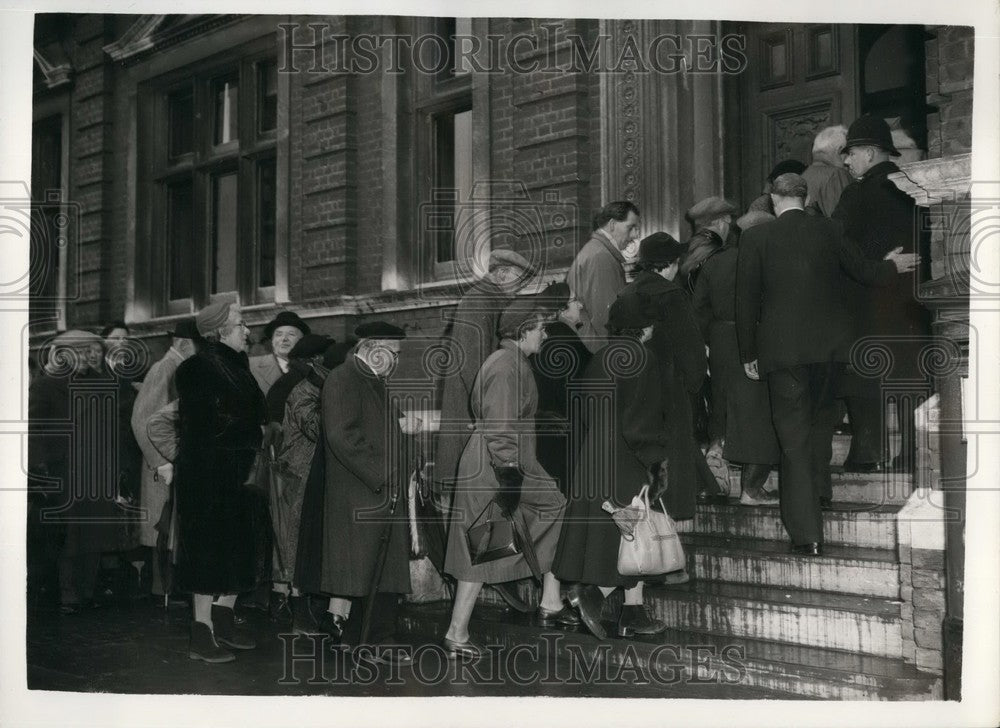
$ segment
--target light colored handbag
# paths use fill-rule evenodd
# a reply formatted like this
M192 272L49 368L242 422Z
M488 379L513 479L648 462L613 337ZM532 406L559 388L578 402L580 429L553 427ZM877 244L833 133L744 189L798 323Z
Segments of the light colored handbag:
M664 508L662 513L651 509L649 498L649 485L644 485L637 496L633 498L630 508L640 510L639 518L635 521L632 535L622 534L619 548L617 564L618 572L624 576L646 576L663 574L685 568L686 564L684 551L677 532L675 524Z

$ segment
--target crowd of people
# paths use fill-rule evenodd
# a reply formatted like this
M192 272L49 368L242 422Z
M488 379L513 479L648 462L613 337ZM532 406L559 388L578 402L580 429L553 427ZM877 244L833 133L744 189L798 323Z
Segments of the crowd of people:
M453 607L442 647L454 658L476 658L484 649L471 639L469 624L480 592L488 584L515 607L526 608L513 583L533 577L542 589L535 617L545 627L585 628L605 639L610 593L623 588L623 604L610 620L619 638L660 633L667 627L643 605L644 580L618 573L619 526L607 510L628 505L642 487L684 529L700 504L729 504L729 465L740 467L740 505L778 505L794 552L808 556L823 552L822 510L832 506L830 467L833 430L843 422L835 400L844 398L853 438L845 469L862 473L913 468L913 402L896 404L903 446L889 453L881 381L849 368L852 346L865 337L883 337L899 370L916 373L914 342L927 333L925 313L915 299L920 240L913 203L888 180L896 150L884 120L864 116L849 127L826 128L818 135L811 165L785 159L769 174L764 192L743 215L721 196L701 200L687 212L695 234L683 244L664 231L638 239L641 211L630 201L609 202L595 215L591 237L581 246L565 278L529 295L538 273L524 256L505 246L492 249L487 272L466 291L443 334L450 368L440 385L440 421L431 452L421 452L427 421L396 409L390 385L406 331L385 320L363 324L343 343L315 333L295 312L282 311L263 330L270 352L248 357L248 330L238 304L212 303L171 331L171 349L141 378L121 363L128 327L115 323L101 335L72 330L53 339L30 394L32 504L47 522L64 518L55 549L62 611L70 615L92 600L102 553L118 551L148 575L147 591L165 597L191 595L190 657L212 663L229 661L256 641L235 608L239 597L252 604L263 584L269 614L298 634L321 635L348 646L391 643L402 596L409 592L413 490L427 486L436 517L428 527L429 556L454 585ZM79 397L104 381L118 406L113 445L74 424L71 437L54 437L48 423L81 423L103 411L99 400ZM485 559L469 536L475 524L509 522L517 547ZM79 479L113 472L111 490L91 493ZM656 576L656 582L684 582L691 577L684 569ZM778 492L764 489L773 469L781 473ZM377 658L405 663L407 655L392 649Z

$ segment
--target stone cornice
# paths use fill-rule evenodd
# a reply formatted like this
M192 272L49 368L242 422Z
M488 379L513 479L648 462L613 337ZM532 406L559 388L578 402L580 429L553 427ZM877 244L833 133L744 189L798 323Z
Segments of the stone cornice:
M52 89L69 83L72 79L73 69L71 64L65 57L60 46L53 42L40 51L37 47L33 49L33 56L45 80L47 88Z
M121 63L132 63L154 50L163 50L195 36L241 20L247 16L227 14L202 14L185 16L179 20L171 22L172 15L150 15L142 17L131 26L119 40L107 45L103 49L114 60Z
M901 166L899 172L888 175L895 185L914 199L921 206L928 206L958 199L969 193L971 185L971 153L932 159L909 163Z

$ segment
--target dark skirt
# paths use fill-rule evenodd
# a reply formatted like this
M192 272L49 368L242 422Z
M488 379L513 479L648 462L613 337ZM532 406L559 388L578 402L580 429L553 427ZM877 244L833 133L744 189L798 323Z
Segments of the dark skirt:
M322 562L324 523L325 481L325 447L317 446L315 450L303 493L293 580L293 584L304 593L320 593L322 580ZM318 442L322 443L324 439L321 432Z

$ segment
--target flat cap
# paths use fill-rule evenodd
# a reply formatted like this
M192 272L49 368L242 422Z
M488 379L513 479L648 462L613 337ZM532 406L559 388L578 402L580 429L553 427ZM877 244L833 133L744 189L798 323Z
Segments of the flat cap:
M641 263L649 263L655 265L670 265L686 251L687 246L679 242L666 232L655 232L641 239L637 261Z
M51 342L52 345L66 346L76 346L93 344L94 343L103 344L103 340L95 333L83 330L76 329L69 330L58 335Z
M194 318L187 318L177 322L173 331L168 334L173 338L182 338L195 340L201 338Z
M334 341L328 336L310 333L305 335L300 339L296 343L290 351L288 355L290 359L303 359L322 354Z
M545 312L550 313L559 311L566 307L572 294L569 285L564 281L556 281L551 283L534 297L537 307Z
M270 339L277 328L284 326L289 326L299 329L304 336L310 333L310 328L296 313L289 311L280 311L272 321L267 324L263 331L263 335L265 339Z
M225 325L229 317L230 308L233 304L230 302L222 301L210 304L199 311L195 318L197 330L199 334L203 335L216 330Z
M359 339L405 339L406 337L404 330L387 322L380 321L376 321L359 325L354 331L355 336Z
M627 329L640 329L651 325L658 319L655 310L643 296L635 294L625 294L618 297L609 308L609 314L608 327L614 330Z
M736 207L728 201L718 196L712 196L698 202L687 211L687 217L696 224L703 221L707 222L723 215L733 215L736 211Z
M516 299L505 309L500 318L498 328L502 335L516 331L520 326L536 317L546 315L546 311L542 309L533 297L525 297Z
M529 261L520 254L510 248L498 247L491 250L489 258L488 267L491 271L498 267L507 266L511 266L516 267L530 274L534 272L534 268Z
M736 224L743 232L755 226L775 219L775 216L762 210L751 210L736 220Z

